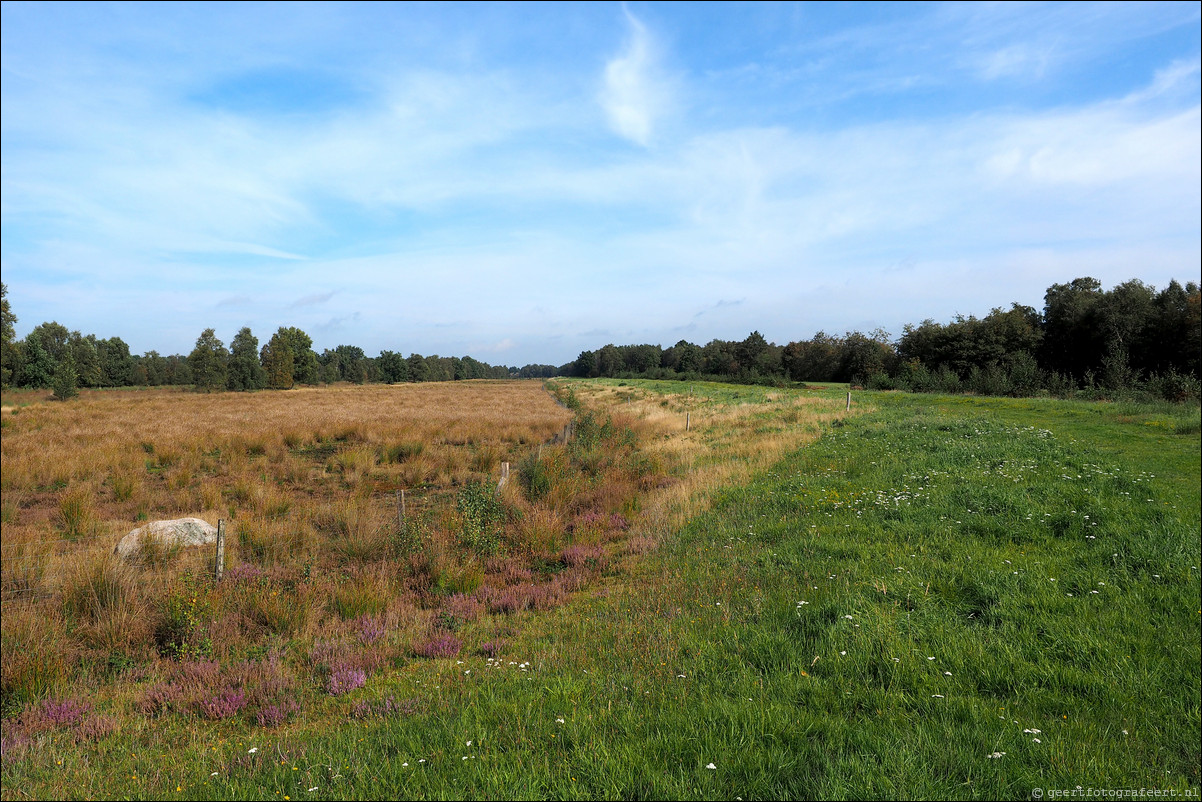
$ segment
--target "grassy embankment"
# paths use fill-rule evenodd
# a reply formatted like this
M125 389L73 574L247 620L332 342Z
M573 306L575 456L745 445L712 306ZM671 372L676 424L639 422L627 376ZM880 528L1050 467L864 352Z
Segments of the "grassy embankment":
M414 797L833 798L862 796L1028 798L1034 788L1199 788L1199 444L1197 411L1095 404L871 394L872 414L844 419L832 392L817 415L802 415L794 393L701 386L689 397L654 395L679 385L623 387L593 383L575 389L586 404L617 404L662 431L690 407L696 429L650 440L644 453L678 459L677 483L648 494L626 550L633 555L599 590L549 612L516 614L514 634L496 660L480 655L406 662L378 675L364 688L273 731L235 721L200 729L185 715L92 741L63 726L4 767L4 794L302 798L409 796ZM822 420L826 436L804 450L795 449ZM757 440L788 455L769 466Z

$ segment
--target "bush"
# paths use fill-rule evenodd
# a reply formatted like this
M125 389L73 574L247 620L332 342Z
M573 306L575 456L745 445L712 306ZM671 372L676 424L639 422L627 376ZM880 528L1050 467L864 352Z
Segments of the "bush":
M942 365L932 378L932 386L935 391L950 394L956 394L964 391L964 384L958 374L952 370L946 365Z
M519 477L526 496L530 501L535 502L549 495L553 486L552 470L550 465L539 456L531 455L519 465Z
M461 540L464 545L479 554L486 555L495 554L500 546L502 529L506 516L504 507L488 484L476 481L465 485L457 494L456 507L461 519Z
M365 685L367 677L365 669L350 665L339 665L332 668L327 678L325 687L328 694L333 696L342 695Z
M1171 367L1166 374L1153 374L1146 383L1147 389L1155 395L1166 400L1175 402L1198 401L1200 396L1200 383L1197 377L1186 374L1179 373Z
M443 632L433 636L416 647L414 652L419 656L430 658L445 658L458 656L462 647L462 641L448 632Z
M164 599L159 623L154 637L162 654L178 659L199 659L211 657L213 650L212 642L206 631L205 622L212 618L211 604L208 598L208 588L203 586L203 582L190 573L183 576L183 587L173 591Z
M73 360L69 355L59 363L55 372L52 383L53 397L58 400L63 401L78 396L77 383L78 379Z

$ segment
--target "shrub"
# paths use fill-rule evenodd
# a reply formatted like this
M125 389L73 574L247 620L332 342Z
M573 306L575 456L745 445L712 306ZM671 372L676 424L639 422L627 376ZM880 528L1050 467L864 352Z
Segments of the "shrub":
M214 695L203 698L197 703L198 712L212 720L220 720L235 717L247 704L246 694L241 689L227 688Z
M50 729L74 728L80 725L91 708L90 704L74 699L45 699L39 704L27 709L21 717L21 722L26 732L32 733Z
M364 686L367 678L366 671L353 665L341 664L332 668L327 678L325 687L328 694L335 696L343 694Z
M483 643L480 647L480 651L483 656L496 658L508 643L502 639L496 640Z
M500 546L502 527L506 516L504 507L493 491L485 482L469 482L459 492L456 499L456 507L461 517L461 540L465 546L479 554L488 555L495 554Z
M52 383L53 397L57 400L64 401L78 396L78 377L73 359L69 355L64 359L60 361L53 377Z
M274 703L263 706L256 713L256 723L261 727L268 728L275 727L291 719L299 710L299 705L291 700L286 700L279 703Z
M462 641L447 631L432 636L417 646L414 652L419 656L429 658L446 658L458 656L462 647Z
M358 618L356 623L360 641L366 645L370 645L381 639L385 633L384 622L377 617L369 615L363 615Z
M601 546L572 545L563 550L560 559L565 566L572 567L596 567L602 563L603 551Z
M174 710L178 710L186 696L181 686L171 682L163 682L155 685L146 691L136 704L136 708L142 715L153 718Z
M242 562L225 571L224 576L227 581L237 584L248 584L262 581L266 576L266 572L251 563Z
M468 622L476 620L484 608L479 600L464 593L456 593L447 598L439 617L444 615L457 622ZM445 626L441 628L453 630L459 627L455 626Z
M520 465L518 471L522 487L526 496L530 501L535 502L550 494L553 484L553 470L551 465L540 456L530 455Z
M154 636L162 654L178 659L193 658L206 658L212 655L213 647L204 623L211 618L212 611L207 588L194 575L184 574L182 587L170 592L162 603L161 616Z

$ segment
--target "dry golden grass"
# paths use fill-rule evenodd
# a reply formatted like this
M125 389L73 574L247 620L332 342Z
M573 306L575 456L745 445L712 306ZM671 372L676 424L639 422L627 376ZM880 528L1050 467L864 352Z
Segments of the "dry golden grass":
M285 507L314 508L354 493L381 494L400 488L448 487L472 474L496 475L500 461L516 459L527 448L550 438L571 417L534 382L470 382L460 383L308 389L250 394L199 395L165 391L91 393L72 403L35 403L14 414L6 407L2 444L3 469L0 484L5 498L4 543L97 537L116 539L141 519L220 511L234 517L247 512L277 518Z
M84 392L79 400L58 404L28 393L16 399L6 393L2 435L0 597L5 606L6 661L10 618L17 623L16 604L76 622L68 651L131 652L149 640L147 625L184 572L211 572L211 549L169 550L135 566L115 565L108 556L122 535L149 520L190 516L228 523L227 566L248 562L266 568L322 563L337 569L388 558L396 530L395 490L405 488L410 516L445 505L455 489L472 480L496 482L501 461L516 461L561 430L571 416L536 382L485 382L390 386L311 388L283 392L201 395L174 390ZM321 604L297 622L279 612L282 599L250 601L238 614L269 629L308 630L321 613ZM450 543L447 532L430 535ZM255 629L250 623L225 629ZM370 586L388 598L379 583Z

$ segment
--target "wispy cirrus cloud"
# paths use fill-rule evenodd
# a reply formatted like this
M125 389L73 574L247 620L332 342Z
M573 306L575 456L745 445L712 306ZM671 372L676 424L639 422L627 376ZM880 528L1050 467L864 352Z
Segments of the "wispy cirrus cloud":
M663 72L659 59L656 42L646 26L625 7L623 11L628 27L627 39L621 51L606 63L600 100L612 130L620 136L646 148L651 143L658 120L669 108L672 102L670 83Z

